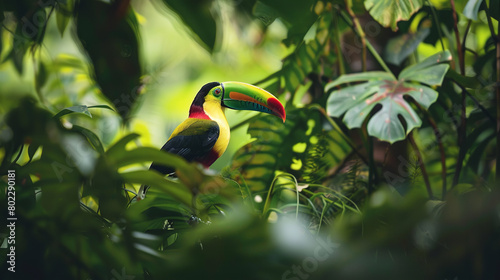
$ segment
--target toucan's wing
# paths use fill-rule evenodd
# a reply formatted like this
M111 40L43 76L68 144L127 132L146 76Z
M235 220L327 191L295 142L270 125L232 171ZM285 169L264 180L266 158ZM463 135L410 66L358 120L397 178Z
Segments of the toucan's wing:
M204 119L199 119L189 118L182 123L175 129L170 138L164 145L161 150L179 155L189 161L197 161L208 155L214 146L219 136L219 126L215 121ZM168 174L174 172L172 168L157 164L153 162L150 169L156 170L163 174Z

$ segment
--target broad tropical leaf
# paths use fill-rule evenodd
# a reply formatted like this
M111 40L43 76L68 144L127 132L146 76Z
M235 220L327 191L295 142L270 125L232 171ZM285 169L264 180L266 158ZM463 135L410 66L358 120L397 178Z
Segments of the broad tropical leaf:
M365 7L369 12L372 17L384 27L390 27L394 31L398 30L397 23L402 20L408 20L412 14L419 10L423 5L424 0L403 0L399 1L387 0L364 0Z
M339 117L345 113L343 120L349 128L359 128L372 111L376 105L382 105L381 109L372 116L368 123L368 133L382 140L392 143L404 139L411 130L421 125L422 121L403 96L411 97L425 109L437 100L438 92L428 86L437 86L441 84L450 65L443 63L451 60L451 56L448 50L434 55L419 63L406 68L399 74L399 79L395 79L391 74L384 72L374 72L344 75L326 86L326 91L330 91L339 85L351 82L363 82L333 91L328 99L327 110L329 115ZM406 125L406 132L402 122L398 118L402 117Z
M189 28L193 31L195 38L199 38L201 45L211 52L213 51L216 46L216 39L222 39L217 37L217 26L214 18L210 11L214 1L210 0L195 1L193 0L185 1L187 0L163 0L164 4L174 11L185 24ZM220 38L222 34L218 34Z
M141 89L141 66L139 62L139 49L138 24L137 19L128 1L115 1L109 4L101 1L91 0L93 1L79 1L75 9L78 9L78 16L76 20L76 34L80 42L93 66L92 76L101 89L103 94L114 106L121 117L125 119L130 116L130 112Z

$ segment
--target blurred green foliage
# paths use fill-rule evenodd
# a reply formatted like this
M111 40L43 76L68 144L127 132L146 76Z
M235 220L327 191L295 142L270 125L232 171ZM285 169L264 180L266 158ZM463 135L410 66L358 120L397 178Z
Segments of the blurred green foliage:
M404 0L397 5L390 1L322 1L226 0L180 1L21 0L0 2L0 133L1 219L16 227L0 227L1 279L434 279L500 279L500 197L496 164L500 157L496 124L499 111L498 21L499 1L456 0L452 2ZM286 105L287 119L285 124L270 116L248 113L226 112L233 134L229 150L209 171L158 149L178 123L187 117L188 107L200 85L212 81L238 80L254 83L274 93ZM176 177L165 177L146 168L153 161L176 168ZM142 185L151 186L145 196Z

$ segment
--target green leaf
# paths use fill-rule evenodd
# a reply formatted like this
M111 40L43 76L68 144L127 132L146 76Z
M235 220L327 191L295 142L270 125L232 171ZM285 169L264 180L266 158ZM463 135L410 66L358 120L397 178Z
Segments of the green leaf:
M212 0L163 0L163 3L179 16L179 17L185 24L188 27L193 31L195 38L199 38L201 45L211 52L213 52L216 45L216 39L223 39L217 37L217 24L211 12ZM220 37L223 34L219 34Z
M426 86L413 83L404 83L404 86L408 88L412 88L412 90L406 92L406 95L411 97L420 104L423 108L428 109L432 103L433 104L436 101L438 96L438 92L431 88Z
M372 71L368 72L359 73L351 74L346 74L339 77L335 80L327 84L324 91L331 91L335 87L342 84L370 80L372 81L377 80L394 80L393 76L389 73L382 71Z
M115 166L119 168L120 167L126 166L131 164L147 162L156 162L156 163L182 169L189 174L192 168L183 158L174 154L168 153L155 148L147 147L138 147L138 148L128 151L123 150L121 153L113 153L111 157L108 149L108 155L113 161Z
M438 53L427 58L423 61L419 63L406 68L400 73L399 78L401 80L408 80L417 81L429 85L433 86L441 84L447 71L450 68L447 62L451 61L452 57L448 50ZM440 64L445 63L447 64Z
M176 175L179 179L182 182L191 189L199 188L204 178L203 173L198 169L194 163L190 164L181 157L177 155L165 152L155 148L147 147L141 147L127 151L125 148L128 139L122 142L123 139L107 151L107 157L110 163L117 168L123 167L128 165L149 162L153 162L172 167L176 169Z
M161 175L154 171L146 170L137 170L139 171L134 171L123 173L121 175L125 181L130 183L148 185L157 189L172 196L178 201L188 206L191 206L193 201L193 196L189 189L182 184L167 180Z
M370 80L369 82L343 88L335 92L336 98L336 102L329 105L328 110L328 114L334 117L338 117L348 110L356 106L359 102L359 100L363 100L377 91L378 88L385 83L384 80L379 81L375 80ZM355 78L353 77L344 78L348 75L344 75L332 83L336 84L338 80L351 80L348 78ZM325 88L329 89L331 88L328 84ZM380 76L376 75L377 79ZM358 127L357 125L354 127Z
M404 34L390 40L387 45L385 51L385 60L388 62L399 66L409 55L415 51L420 43L429 35L430 31L430 26L421 28L415 33L410 33Z
M32 160L35 154L38 150L40 147L41 146L37 143L31 143L28 148L28 154L30 161Z
M447 50L430 57L419 63L406 68L401 73L398 80L394 80L388 73L373 72L345 75L330 83L326 86L327 90L349 82L363 82L331 92L326 106L328 114L335 117L339 117L345 113L343 120L349 128L359 128L370 114L377 104L382 108L372 116L368 123L368 133L382 140L392 143L404 139L411 130L421 125L422 121L403 96L409 96L416 102L426 109L437 100L438 92L431 88L420 83L436 86L441 84L449 66L442 62L447 62L452 58ZM406 125L406 132L399 118L403 119ZM387 79L380 79L381 75Z
M61 36L62 37L67 26L69 22L70 19L71 18L66 15L65 14L58 11L57 13L56 11L56 17L57 27L59 32Z
M384 138L388 139L392 143L404 139L409 132L415 128L421 126L421 120L416 113L407 102L403 99L402 95L396 95L392 98L385 98L377 103L383 105L380 111L373 115L368 124L368 133L380 139ZM398 119L398 116L402 116L407 124L406 133L402 124ZM436 98L437 100L437 93Z
M423 5L423 0L402 0L398 1L388 0L366 0L364 2L366 10L368 10L371 16L384 27L390 27L394 31L398 31L397 23L402 20L406 20L410 19L411 15L418 11Z
M64 109L62 110L53 117L56 118L56 119L68 114L75 113L81 113L86 115L92 118L92 116L90 112L88 111L88 107L85 105L76 105Z
M128 143L138 138L141 135L134 133L133 133L126 136L125 136L119 140L106 151L106 156L109 158L113 159L119 156L127 150L125 148Z
M31 35L35 36L37 34L25 34L22 30L21 24L18 24L14 35L13 42L13 47L9 55L9 56L13 61L15 67L19 74L23 74L23 67L24 57L26 53L32 44L33 38L27 37L24 35Z
M3 42L2 40L3 36L3 30L1 30L0 33L0 63L2 62L2 58ZM3 13L0 9L0 24L3 20Z
M53 117L56 118L56 119L68 114L75 113L81 113L86 115L92 118L92 116L88 109L93 108L103 108L108 109L114 111L110 106L106 105L95 105L91 106L83 105L76 105L64 109L62 110Z
M92 146L100 155L104 154L104 149L102 144L99 138L95 133L88 129L77 125L73 125L71 129L72 130L77 132L85 136Z
M111 107L107 105L91 105L93 106L88 106L89 109L94 108L102 108L107 109L113 111L115 110Z
M480 83L477 78L476 78L472 76L464 76L460 75L457 71L453 69L449 69L446 74L446 77L453 80L458 83L462 86L466 88L476 88L480 87Z
M257 1L253 9L253 14L262 21L265 25L269 25L279 16L279 12L267 5L265 3L261 1Z
M477 20L478 13L483 0L469 0L464 8L463 13L464 16L472 20Z
M141 66L139 62L138 37L135 14L128 1L113 1L109 3L93 0L91 1L78 1L75 9L79 10L76 19L76 34L92 65L91 75L100 88L102 93L110 102L123 119L127 120L141 89Z
M75 56L67 54L59 54L56 58L53 64L54 67L59 70L66 67L75 69L84 70L85 66L81 59Z
M74 6L74 0L67 0L63 1L58 1L58 3L56 13L56 21L58 30L61 36L62 37L71 17L73 12Z
M41 61L39 61L38 66L38 70L36 74L35 81L35 85L37 92L40 92L41 89L45 84L47 80L48 76L47 70L43 62Z

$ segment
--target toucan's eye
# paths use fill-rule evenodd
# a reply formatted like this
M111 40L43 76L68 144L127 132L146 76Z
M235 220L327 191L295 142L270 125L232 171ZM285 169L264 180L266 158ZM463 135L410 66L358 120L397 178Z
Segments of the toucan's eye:
M221 89L220 88L216 88L214 91L214 94L217 96L219 96L221 92Z

